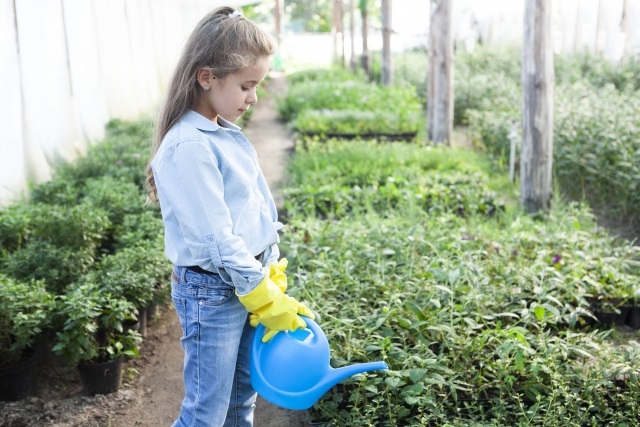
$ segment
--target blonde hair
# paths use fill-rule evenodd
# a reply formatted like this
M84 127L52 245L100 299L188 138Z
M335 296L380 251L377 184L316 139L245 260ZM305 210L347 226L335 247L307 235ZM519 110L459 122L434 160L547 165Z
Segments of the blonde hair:
M151 160L157 152L167 131L190 109L194 107L202 95L203 89L197 82L197 71L202 68L210 67L216 77L221 78L255 64L261 58L273 55L274 45L268 34L231 7L220 7L206 15L196 26L185 45L169 84L168 90L156 120L152 145ZM156 203L158 198L150 160L146 169L146 185L148 196L148 203Z

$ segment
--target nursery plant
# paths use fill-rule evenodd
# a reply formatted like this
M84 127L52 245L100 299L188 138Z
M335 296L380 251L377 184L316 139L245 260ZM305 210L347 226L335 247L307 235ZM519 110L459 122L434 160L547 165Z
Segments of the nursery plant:
M569 54L555 57L556 73L554 141L554 174L563 193L574 200L585 198L600 211L612 217L618 217L632 225L640 223L637 214L640 210L637 188L640 174L638 164L632 160L638 151L638 135L637 116L639 95L637 82L640 68L636 60L613 63L604 58L588 53ZM506 168L510 147L510 134L514 128L519 133L520 122L521 96L519 55L517 49L501 50L482 48L470 53L462 53L456 58L455 107L456 123L468 124L475 145L488 151Z
M31 354L35 352L39 336L44 330L51 325L53 313L56 306L54 296L47 291L43 283L35 281L25 283L0 273L0 367L4 367L18 363Z
M72 365L81 362L98 363L116 359L125 355L134 357L138 355L137 344L142 340L138 332L125 329L125 321L136 320L136 308L134 304L120 296L100 287L97 283L87 281L70 287L67 292L59 298L59 307L56 315L61 316L63 327L57 334L57 342L53 348L54 352L61 355Z
M378 134L384 135L415 134L421 129L423 121L422 109L413 87L400 85L396 86L384 86L369 82L357 77L346 79L344 74L329 70L323 72L319 70L312 73L304 71L301 78L293 77L285 96L278 99L279 114L285 119L292 119L290 126L301 133L350 136Z
M88 270L98 254L99 248L106 237L111 224L105 211L86 203L71 206L65 205L54 205L36 202L12 205L0 211L0 227L4 232L0 240L2 249L0 255L0 264L4 273L21 280L28 281L34 279L43 281L48 289L55 294L61 294L66 286Z
M287 232L282 242L296 283L295 296L314 303L332 348L332 366L383 359L390 365L389 371L359 375L337 386L312 408L317 425L392 426L437 425L633 425L638 419L640 347L635 341L613 343L609 340L610 326L596 322L590 298L631 292L638 285L639 247L613 239L600 229L586 206L558 204L548 216L536 218L521 213L510 201L513 190L496 178L499 174L489 163L445 149L427 148L418 144L389 146L370 142L334 141L327 144L309 144L292 159L286 192L296 195L287 200ZM463 200L477 193L478 183L494 193L493 200L505 199L504 207L489 215L479 210L463 215L448 207L447 189L434 187L433 209L425 209L417 197L397 197L391 192L369 192L366 196L349 198L348 215L329 214L309 207L319 182L335 183L348 194L356 194L369 185L383 186L389 177L403 185L429 173L439 182L447 182ZM376 209L375 198L387 201L390 209ZM452 180L459 173L473 178Z

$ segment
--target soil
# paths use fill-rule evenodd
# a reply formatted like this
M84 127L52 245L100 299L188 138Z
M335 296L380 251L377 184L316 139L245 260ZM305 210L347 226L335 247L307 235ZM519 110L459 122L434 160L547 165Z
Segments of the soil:
M123 368L123 381L119 391L108 395L87 396L83 394L80 379L76 368L65 366L60 359L52 355L39 368L37 395L15 402L0 402L0 427L34 427L39 426L74 427L147 427L170 426L178 414L183 394L182 370L183 354L180 344L181 329L172 306L168 304L160 309L158 317L149 322L140 352L140 357L126 362ZM287 159L293 147L293 140L284 123L278 120L273 94L279 93L285 89L285 76L273 74L269 80L268 88L271 95L257 104L245 133L256 149L265 175L273 191L277 204L282 208L283 198L277 187L282 179ZM285 410L258 398L254 423L255 427L298 427L309 425L307 412Z

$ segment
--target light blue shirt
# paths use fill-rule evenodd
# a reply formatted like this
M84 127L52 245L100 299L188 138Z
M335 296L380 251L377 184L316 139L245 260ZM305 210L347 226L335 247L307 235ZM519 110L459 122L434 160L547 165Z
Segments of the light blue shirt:
M260 168L256 151L237 126L220 118L216 124L191 109L168 131L151 163L165 227L165 249L168 259L176 266L199 266L205 270L217 273L228 283L232 284L240 295L248 293L262 281L268 269L263 266L279 259L278 232L283 226L277 219L276 206L264 176ZM265 251L262 262L256 261L255 256Z

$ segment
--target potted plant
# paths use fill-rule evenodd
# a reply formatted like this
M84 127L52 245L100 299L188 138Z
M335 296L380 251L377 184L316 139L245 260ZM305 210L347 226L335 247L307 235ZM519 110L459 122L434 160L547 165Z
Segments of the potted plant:
M69 291L60 298L58 314L63 317L63 328L57 335L57 342L52 351L65 357L69 362L78 366L85 393L89 395L110 393L119 390L121 378L121 367L125 356L135 357L139 355L137 346L141 339L140 333L128 330L124 326L125 322L135 318L136 307L120 295L110 293L94 282L87 281L69 287Z
M37 365L37 345L40 334L50 323L55 304L55 298L46 289L43 283L38 281L26 282L21 282L7 276L0 274L0 400L17 400L35 393L36 383L35 369Z

